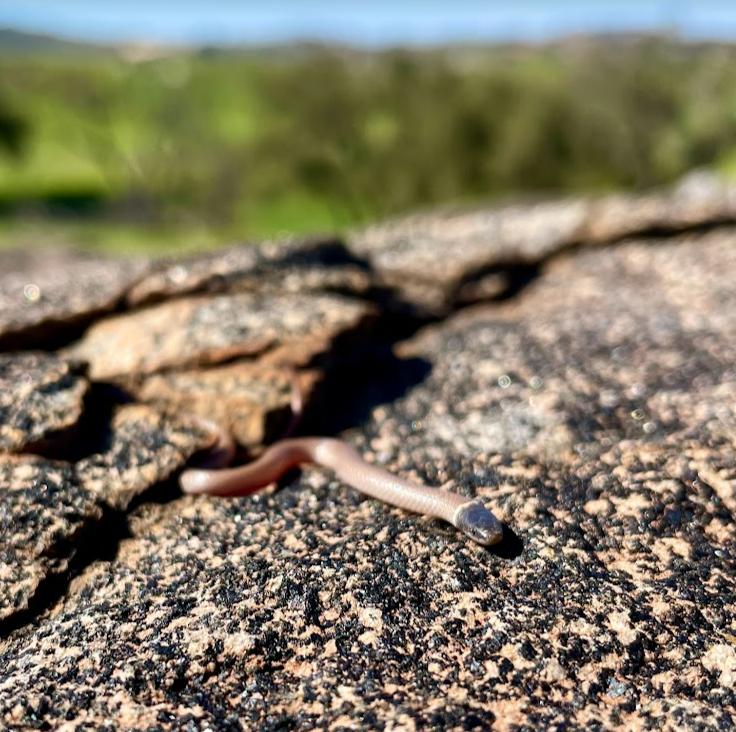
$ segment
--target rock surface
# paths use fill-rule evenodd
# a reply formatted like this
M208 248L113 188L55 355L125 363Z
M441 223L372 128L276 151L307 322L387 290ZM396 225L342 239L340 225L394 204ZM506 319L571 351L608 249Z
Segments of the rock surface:
M52 574L66 571L75 551L76 540L82 532L86 523L100 519L101 510L91 495L75 482L71 468L67 465L45 461L39 458L3 456L0 460L0 484L2 488L2 510L0 517L0 621L25 608L43 580Z
M599 244L618 241L641 232L670 232L736 220L736 188L706 174L696 173L689 176L672 189L642 196L620 194L597 198L545 201L528 204L514 204L493 209L462 212L449 211L416 215L376 225L354 234L350 240L350 250L369 261L378 278L404 293L407 300L436 313L444 314L455 302L475 297L479 290L481 298L505 293L514 284L508 280L508 268L535 264L562 250L581 244Z
M126 292L147 269L148 263L142 260L115 261L93 255L60 250L48 249L34 252L14 251L0 253L0 347L37 346L47 344L60 331L67 331L90 322L100 315L113 310L122 300Z
M565 204L589 212L574 225L578 246L559 251L561 219L531 209L514 246L537 258L535 276L511 296L464 310L407 333L368 291L346 300L362 318L363 308L377 308L376 352L360 369L341 360L323 379L340 381L368 415L344 435L369 458L404 476L484 497L506 524L504 542L488 550L470 543L451 528L365 499L320 469L308 469L259 494L231 500L184 497L166 483L195 453L213 444L214 434L185 414L191 410L242 431L241 442L254 449L269 404L283 411L294 371L269 363L270 348L236 352L233 363L198 369L192 356L236 330L230 343L284 338L278 313L261 305L297 295L225 288L215 295L167 292L173 300L103 320L68 350L94 359L105 350L88 346L99 332L127 326L115 349L129 394L150 404L112 407L105 436L90 454L60 464L25 455L5 456L0 464L3 515L0 575L5 638L0 643L0 718L10 730L44 726L65 729L541 729L729 729L736 721L736 332L736 234L727 193L690 182L676 194L625 198L630 216L591 214L588 202ZM169 322L192 338L139 333L152 308L168 308ZM207 320L208 334L190 314L215 300L226 313L242 311L245 325L235 327L235 315ZM472 268L493 269L506 240L496 236ZM472 237L462 225L443 234L461 259ZM453 300L446 295L468 271L433 281L445 309ZM396 344L389 376L378 367L387 342ZM298 295L311 303L326 296L314 282ZM332 336L312 352L329 361L335 349ZM45 590L50 576L65 580L64 593ZM93 384L101 401L124 396ZM408 302L410 266L399 296ZM328 408L349 412L348 397ZM320 399L316 390L304 389L308 402ZM384 277L375 258L371 276ZM141 357L146 341L154 361Z
M236 363L207 369L189 370L153 375L129 384L128 388L140 400L173 414L187 412L215 422L226 429L240 446L254 449L277 438L287 430L292 419L292 404L295 397L309 403L313 399L320 375L315 369L297 372L273 366L247 363Z
M103 519L111 511L125 510L135 496L161 483L183 467L191 456L212 446L217 435L188 418L165 418L145 406L134 405L119 408L104 436L103 450L74 463L52 462L29 456L0 456L0 621L28 607L43 581L65 572L74 557L80 550L88 554L107 541Z
M334 239L288 240L265 242L258 246L237 246L156 266L128 291L127 300L129 305L137 306L170 297L203 292L245 291L300 292L325 289L346 290L357 292L366 291L372 284L366 264L352 255L342 243Z
M34 452L46 448L76 426L82 416L84 399L90 385L84 376L84 369L80 364L63 360L53 355L41 353L23 353L19 354L0 354L0 451L11 452Z
M184 413L170 418L144 405L128 405L118 409L114 415L105 439L104 449L78 461L75 465L75 472L79 483L107 505L119 510L125 510L133 498L168 479L185 465L192 456L214 446L217 436L209 427Z
M175 300L111 318L94 325L77 344L67 351L67 355L89 362L91 378L106 380L138 374L150 374L167 369L216 364L242 357L255 357L267 354L269 362L296 365L306 364L311 357L324 351L328 344L344 332L358 327L370 311L364 304L334 295L308 293L304 295L279 295L237 294Z

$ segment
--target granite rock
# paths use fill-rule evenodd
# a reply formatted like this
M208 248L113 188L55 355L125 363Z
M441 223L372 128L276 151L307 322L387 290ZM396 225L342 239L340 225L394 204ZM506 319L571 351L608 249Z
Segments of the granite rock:
M51 354L36 352L24 352L12 354L0 354L0 451L13 452L37 452L50 447L70 433L80 420L84 409L84 399L89 387L82 365L63 360Z
M126 301L132 307L172 297L204 292L211 293L245 291L272 292L300 292L316 290L336 290L363 293L373 284L365 262L355 258L339 240L325 238L312 240L290 239L234 246L199 255L158 263L128 291Z
M113 511L125 520L105 556L85 537L86 561L76 563L66 590L12 625L0 645L0 717L8 728L49 727L64 729L729 729L736 723L736 306L736 230L729 225L731 199L695 180L674 194L627 198L630 216L591 214L591 202L569 202L566 215L542 217L507 252L527 251L538 267L512 296L471 307L419 328L411 337L397 327L392 364L423 362L427 368L399 394L370 363L364 370L377 381L370 390L358 389L355 366L337 366L321 378L342 381L354 400L367 399L367 416L343 435L368 459L410 478L483 498L505 523L504 540L490 550L471 543L447 525L413 516L361 496L321 469L307 468L259 494L229 500L185 497L173 489L150 492L215 440L205 424L186 417L188 391L200 415L227 422L227 411L251 401L285 404L288 372L268 362L285 337L279 310L236 324L236 313L257 294L224 290L217 295L189 295L101 322L69 350L92 361L92 379L125 373L133 397L153 402L114 409L113 435L94 454L62 468L25 456L6 457L7 464L61 471L55 482L70 492L35 510L36 493L6 526L9 559L30 544L46 562L47 522L58 513L62 536L80 537L66 507L84 498L79 515ZM447 292L483 262L434 281L424 265L413 270L409 259L396 285L406 298L423 276L448 308ZM267 345L236 353L237 362L197 368L211 348L255 342L259 333ZM15 577L3 592L19 608L33 592L33 577ZM94 366L107 327L119 334L103 368ZM256 296L294 303L335 296L306 292ZM467 232L461 226L442 235L463 256ZM7 467L0 477L8 495L19 478ZM519 207L516 222L533 219L545 209ZM191 315L214 304L219 317L199 319ZM390 313L377 311L385 334L393 325ZM300 312L308 331L321 319ZM330 409L349 412L348 396ZM181 332L167 342L166 322ZM381 256L365 253L377 273ZM44 578L45 564L28 561Z
M123 300L128 288L147 270L148 262L141 259L112 259L79 252L48 248L44 250L9 251L0 253L0 348L39 346L47 346L60 334L71 332L103 314L114 310Z
M76 483L70 466L27 456L0 456L0 621L25 608L44 579L51 574L65 572L75 552L77 540L88 522L98 520L101 515L101 509L92 496Z
M75 474L80 484L107 505L119 510L127 508L131 500L151 487L165 481L182 468L192 456L206 451L214 446L218 435L212 428L186 413L168 417L148 406L135 404L121 407L115 412L102 450L80 460L75 465Z
M274 364L303 365L316 355L326 350L331 342L343 333L359 328L369 315L369 308L362 302L335 295L317 293L273 295L242 293L233 295L202 296L170 301L103 320L91 327L83 338L66 351L67 355L89 362L91 377L100 381L139 374L150 374L165 370L215 364L244 357L256 358Z
M168 418L143 405L131 405L118 408L103 439L102 450L74 463L54 462L26 455L0 455L0 622L26 609L44 582L65 573L78 552L94 553L96 546L105 545L107 525L113 523L111 513L125 510L136 496L164 482L176 471L181 469L192 455L210 449L217 435L201 424L185 417Z
M351 251L368 261L379 279L403 293L406 300L432 313L445 314L455 303L503 296L514 290L514 276L534 274L533 266L564 250L580 245L598 245L647 232L670 232L736 220L736 187L706 173L695 173L685 178L671 189L645 195L617 194L596 198L577 198L505 205L487 209L460 211L449 210L414 215L378 224L353 234L349 241Z
M294 370L253 363L238 362L212 368L180 371L158 374L131 381L126 387L138 399L172 414L189 413L215 422L226 429L240 446L253 450L283 435L299 415L293 413L294 399L313 404L316 388L322 376L317 370Z

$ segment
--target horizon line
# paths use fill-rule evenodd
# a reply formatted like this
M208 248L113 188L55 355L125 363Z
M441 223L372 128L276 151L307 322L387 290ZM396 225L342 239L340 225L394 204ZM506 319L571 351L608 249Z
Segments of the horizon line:
M153 36L121 36L117 38L97 37L86 34L48 32L42 29L35 30L13 24L3 24L0 19L0 32L13 33L31 38L102 48L116 49L128 46L144 46L193 51L210 49L235 50L255 50L294 46L321 46L354 50L388 50L402 48L422 50L479 46L527 45L532 46L558 42L591 39L654 39L671 40L686 43L710 42L727 44L736 42L736 33L720 34L689 33L677 25L647 26L619 29L573 29L545 34L496 34L469 36L453 35L440 40L422 39L392 39L381 42L360 41L331 34L321 36L309 34L299 35L284 34L258 38L186 39L170 39Z

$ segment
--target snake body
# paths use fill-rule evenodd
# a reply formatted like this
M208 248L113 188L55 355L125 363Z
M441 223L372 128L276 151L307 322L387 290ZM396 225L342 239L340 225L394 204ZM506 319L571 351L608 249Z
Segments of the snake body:
M218 470L190 469L183 472L180 478L180 486L185 493L221 496L232 496L248 494L276 481L291 469L300 465L312 463L332 470L340 480L367 495L408 511L441 519L451 524L475 541L484 545L496 544L502 539L503 531L501 523L481 501L436 488L413 483L365 461L356 450L343 441L333 438L312 438L302 437L281 440L273 444L255 461L240 467Z

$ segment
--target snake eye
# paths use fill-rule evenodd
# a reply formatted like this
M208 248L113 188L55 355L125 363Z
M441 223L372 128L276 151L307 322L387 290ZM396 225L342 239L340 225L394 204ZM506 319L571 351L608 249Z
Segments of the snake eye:
M481 501L475 500L461 506L458 510L455 517L455 525L473 540L483 545L492 545L501 541L503 534L503 528L500 522L491 511L486 508Z

